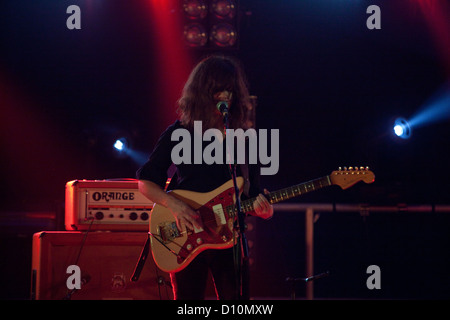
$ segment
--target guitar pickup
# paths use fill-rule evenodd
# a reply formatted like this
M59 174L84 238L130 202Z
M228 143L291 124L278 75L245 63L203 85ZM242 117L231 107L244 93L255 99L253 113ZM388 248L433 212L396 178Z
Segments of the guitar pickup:
M224 225L227 223L226 220L225 214L223 208L221 204L219 204L214 206L213 205L212 209L214 213L217 226Z

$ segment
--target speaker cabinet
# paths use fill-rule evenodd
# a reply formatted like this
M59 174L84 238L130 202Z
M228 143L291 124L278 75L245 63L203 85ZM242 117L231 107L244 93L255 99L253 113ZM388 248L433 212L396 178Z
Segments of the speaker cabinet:
M66 299L79 300L127 299L146 300L172 300L173 296L169 274L163 272L155 265L150 252L138 280L134 282L130 280L148 236L147 232L91 232L65 231L54 231L50 232L40 232L33 235L32 254L31 299L40 300L62 300ZM68 267L74 265L79 267L79 277L80 289L72 288L76 282L72 281L77 274Z

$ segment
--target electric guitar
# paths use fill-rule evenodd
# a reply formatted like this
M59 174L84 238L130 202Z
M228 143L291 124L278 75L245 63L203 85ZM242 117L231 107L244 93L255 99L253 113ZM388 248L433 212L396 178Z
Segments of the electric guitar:
M229 248L236 244L237 239L234 225L237 211L235 203L235 194L232 179L213 191L205 193L183 190L171 190L170 194L183 201L200 214L204 228L191 230L182 224L182 231L177 226L175 218L169 209L155 203L150 216L150 229L152 254L156 264L162 270L166 272L177 272L182 270L202 252L207 249L224 249ZM372 183L375 179L374 173L366 167L354 168L350 167L333 171L330 175L266 194L268 201L272 204L293 198L309 192L333 185L339 185L342 189L346 189L361 181ZM253 204L255 197L241 202L241 208L244 213L252 214ZM245 180L241 177L237 177L237 184L241 194Z

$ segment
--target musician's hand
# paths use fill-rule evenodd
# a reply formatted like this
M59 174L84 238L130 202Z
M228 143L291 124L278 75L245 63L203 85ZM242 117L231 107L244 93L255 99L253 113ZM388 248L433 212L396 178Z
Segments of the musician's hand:
M257 216L258 216L264 219L268 219L272 217L274 212L273 207L269 202L266 197L261 194L259 194L253 204L254 210ZM270 192L266 189L264 189L264 194L268 195Z
M171 199L168 203L168 207L171 211L174 216L176 220L177 226L179 230L182 230L181 222L185 224L188 229L194 230L194 226L197 228L204 228L199 214L186 204L182 201L172 196Z

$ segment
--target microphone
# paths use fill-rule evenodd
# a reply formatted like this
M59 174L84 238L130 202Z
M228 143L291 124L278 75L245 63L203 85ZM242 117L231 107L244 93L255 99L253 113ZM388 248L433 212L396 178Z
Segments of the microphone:
M219 101L216 106L219 111L224 117L228 116L228 103L225 101Z

